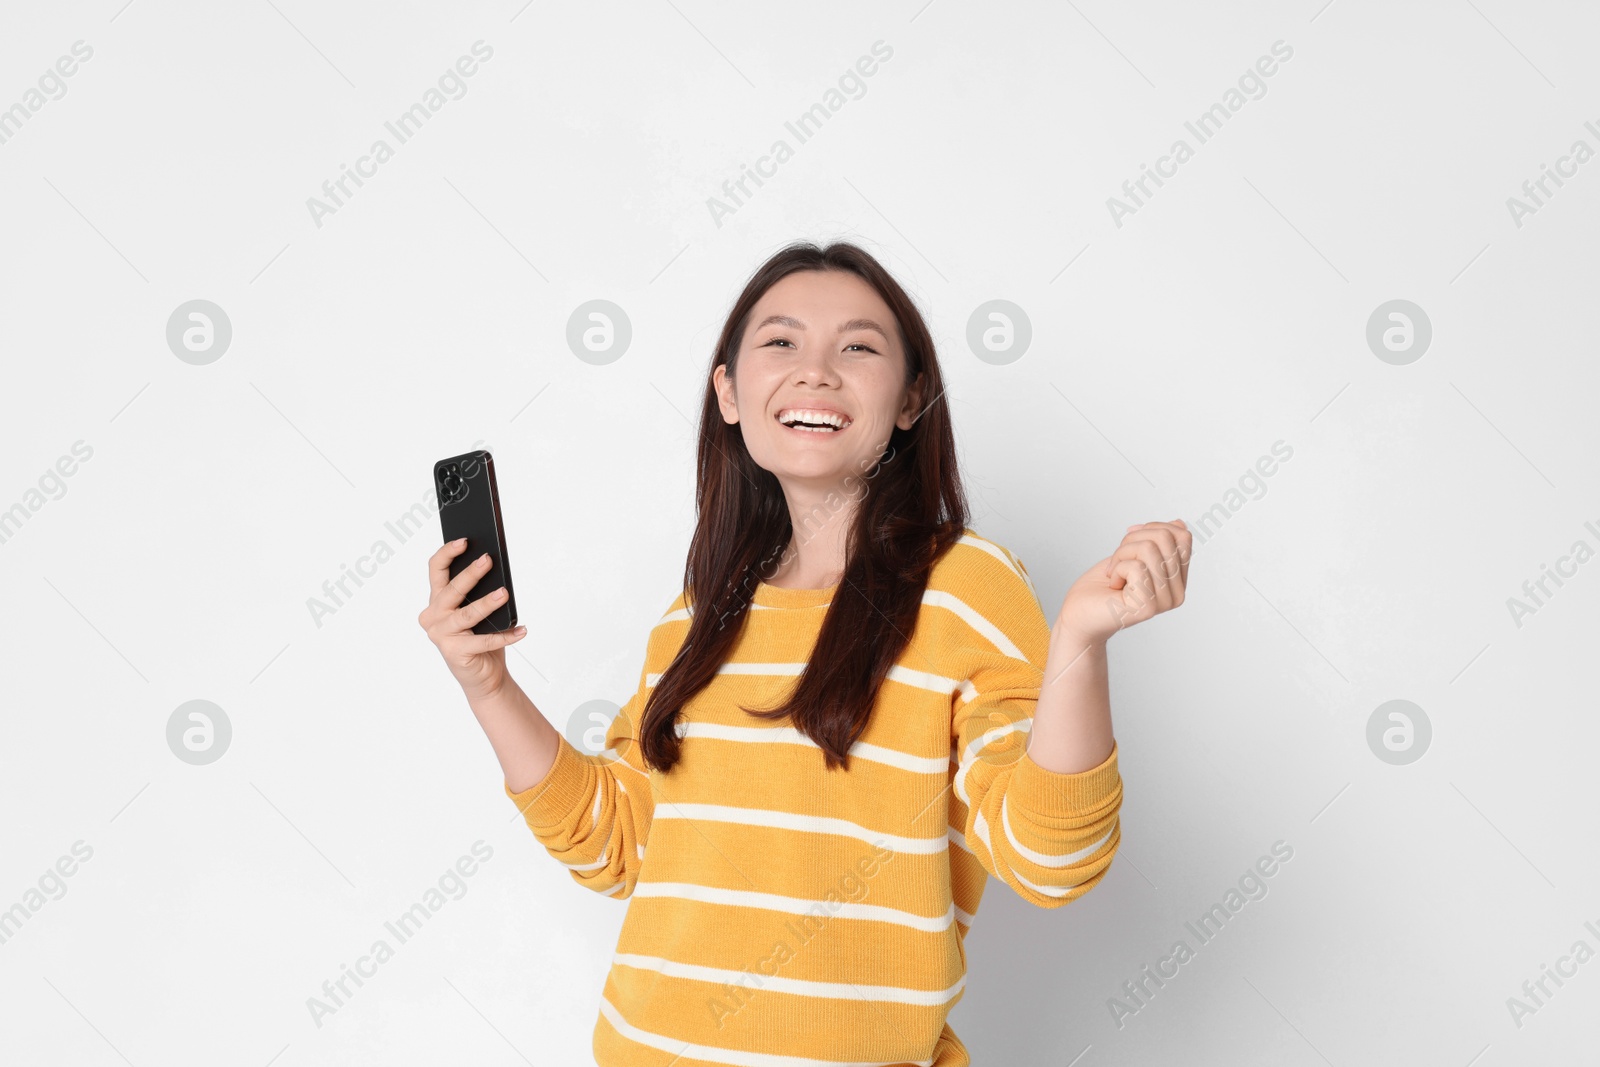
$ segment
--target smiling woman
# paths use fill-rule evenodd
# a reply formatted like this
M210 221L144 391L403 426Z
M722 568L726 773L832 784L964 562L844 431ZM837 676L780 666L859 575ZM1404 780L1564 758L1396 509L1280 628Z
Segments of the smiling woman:
M923 566L931 564L943 517L947 548L953 522L967 515L952 462L944 462L941 445L950 434L947 410L939 404L920 429L926 443L905 461L919 465L861 509L843 515L827 507L829 497L850 491L849 478L909 443L927 385L942 382L927 329L909 298L869 255L851 245L834 245L823 260L792 249L770 279L754 279L728 321L738 335L725 330L711 374L701 418L709 434L723 438L712 451L702 442L702 462L734 467L708 476L718 484L735 474L743 484L778 490L783 506L761 533L780 557L762 577L776 586L823 587L841 582L853 534L885 546L877 561L894 571L921 552ZM835 678L844 704L860 705L877 667L867 650ZM901 541L880 542L872 530L898 524ZM870 549L857 553L863 579L874 561ZM758 569L766 560L740 560L733 574ZM885 666L904 642L878 650ZM883 616L864 600L859 603L863 616ZM716 580L707 572L697 584L709 589ZM706 515L701 528L716 528L717 519ZM841 625L849 624L850 608L841 607ZM914 601L899 621L915 611Z
M595 1030L594 1050L601 1065L643 1064L663 1052L711 1063L823 1062L966 1065L971 1059L945 1019L965 988L964 938L991 875L1040 907L1059 907L1098 884L1117 849L1121 783L1109 745L1077 773L1056 773L1020 757L1051 634L1020 560L968 527L941 374L930 333L909 296L869 254L851 244L790 246L756 272L730 311L713 358L702 411L695 533L680 594L652 633L637 692L612 723L604 757L586 757L562 743L542 781L506 787L537 839L589 889L638 902L629 907Z
M667 1063L966 1067L972 1059L946 1019L966 987L965 940L991 876L1039 908L1056 909L1101 883L1119 846L1122 785L1110 717L1103 643L1112 631L1180 603L1190 539L1180 523L1142 523L1071 588L1052 629L1020 558L969 526L940 366L928 327L910 297L873 257L852 243L790 245L757 269L731 307L708 367L698 439L695 525L680 591L651 631L634 693L608 726L603 753L583 753L559 733L506 673L503 647L520 634L474 636L469 628L497 605L493 594L462 605L484 562L447 577L458 546L444 545L430 563L431 601L419 618L461 683L503 766L505 791L538 841L582 886L629 903L594 1025L592 1049L601 1067Z
M754 324L743 332L730 358L717 361L708 390L715 393L716 415L730 441L735 434L754 467L781 485L789 521L787 531L774 527L769 535L789 541L775 571L765 577L774 584L809 587L837 584L852 528L849 516L836 516L826 500L849 487L845 479L881 459L897 432L905 436L920 415L925 383L939 375L937 365L917 353L931 351L931 343L912 352L899 323L902 315L917 315L905 294L876 288L863 273L837 268L794 270L771 283L745 313ZM932 480L917 507L924 519L923 536L934 539L942 495ZM949 429L942 406L925 428L933 441ZM854 674L863 679L873 665L859 661ZM912 333L927 333L918 316ZM920 450L937 461L936 449ZM903 303L898 316L889 302Z

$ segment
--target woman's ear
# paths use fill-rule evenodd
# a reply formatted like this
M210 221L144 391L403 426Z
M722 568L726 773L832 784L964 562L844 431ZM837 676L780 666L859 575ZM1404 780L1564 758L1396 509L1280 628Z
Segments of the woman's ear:
M727 424L738 424L738 413L734 397L733 380L726 375L726 364L718 364L713 371L713 384L717 394L719 410Z
M923 411L922 398L925 381L925 372L919 372L913 382L908 388L906 398L901 411L896 420L896 425L903 430L910 430Z

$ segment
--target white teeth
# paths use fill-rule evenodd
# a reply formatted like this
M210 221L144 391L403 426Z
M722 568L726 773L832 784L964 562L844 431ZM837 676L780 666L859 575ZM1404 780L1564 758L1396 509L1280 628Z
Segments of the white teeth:
M850 420L836 413L811 409L785 409L779 413L779 419L783 424L792 428L824 433L833 432L844 428ZM800 426L795 424L802 422L824 424L834 429L825 429L813 426Z

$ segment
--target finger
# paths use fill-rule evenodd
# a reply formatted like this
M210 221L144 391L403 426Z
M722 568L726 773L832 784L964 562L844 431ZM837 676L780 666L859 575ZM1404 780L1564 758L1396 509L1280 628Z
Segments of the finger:
M1114 566L1117 562L1138 559L1139 555L1138 546L1140 539L1126 534L1124 540L1107 560L1106 571L1108 577L1112 575Z
M1184 523L1183 533L1180 540L1183 550L1183 576L1186 588L1188 568L1192 558L1193 544L1193 534Z
M452 630L446 632L455 632L466 631L505 603L508 597L508 591L503 586L451 612L449 617Z
M1192 542L1192 533L1183 519L1179 518L1158 524L1172 534L1174 543L1180 550L1180 561L1186 564Z
M1111 565L1117 561L1142 558L1139 545L1143 542L1159 535L1152 528L1155 524L1146 523L1132 526L1110 558L1106 567L1107 576L1111 575Z
M1104 574L1109 578L1113 577L1115 565L1120 561L1133 558L1128 543L1123 543L1104 561Z
M444 543L429 559L429 568L430 598L438 594L446 585L449 580L449 562L466 549L467 538L461 538L454 541Z
M1167 573L1169 567L1176 569L1176 559L1168 561L1158 537L1152 537L1140 541L1134 546L1140 562L1144 564L1153 584L1152 614L1171 609L1173 605L1172 583L1175 578Z
M449 581L442 592L437 607L448 610L456 608L489 570L492 562L486 552L463 568L457 576Z
M1168 579L1172 608L1182 604L1185 596L1186 581L1190 548L1188 532L1179 519L1171 523L1163 524L1171 540L1164 553L1163 562Z
M1180 548L1179 533L1187 533L1168 523L1144 523L1136 533L1130 534L1125 538L1125 543L1136 543L1151 540L1159 546L1162 565L1155 570L1158 574L1167 578L1177 578L1185 565L1185 551Z
M1159 546L1161 565L1157 573L1168 580L1176 580L1181 572L1182 562L1177 537L1178 532L1169 524L1147 524L1145 532Z
M1147 539L1132 545L1137 560L1144 565L1144 575L1149 576L1150 586L1148 606L1152 615L1171 608L1170 580L1163 571L1162 554L1162 545L1154 539Z
M517 642L526 636L526 627L519 626L510 630L484 635L473 634L461 640L453 649L473 654L496 650Z
M1192 543L1193 537L1186 524L1182 519L1174 519L1173 524L1176 528L1174 536L1178 552L1180 565L1178 577L1179 589L1179 603L1182 603L1182 594L1186 587L1189 564L1192 554Z
M1154 615L1155 591L1154 580L1143 560L1139 559L1127 559L1115 564L1112 578L1121 580L1122 602L1118 623L1124 627Z

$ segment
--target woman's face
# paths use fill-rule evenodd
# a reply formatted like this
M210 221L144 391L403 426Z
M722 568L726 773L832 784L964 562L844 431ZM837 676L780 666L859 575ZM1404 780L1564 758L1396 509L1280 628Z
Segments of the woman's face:
M712 376L725 422L741 424L744 442L757 464L775 475L784 487L807 486L823 490L849 489L868 475L886 449L893 428L910 429L921 412L923 374L909 388L904 384L907 366L896 320L876 290L852 272L807 270L791 273L770 287L756 304L738 354L735 376L730 380L720 364ZM788 426L797 418L812 425L834 423L843 428Z

